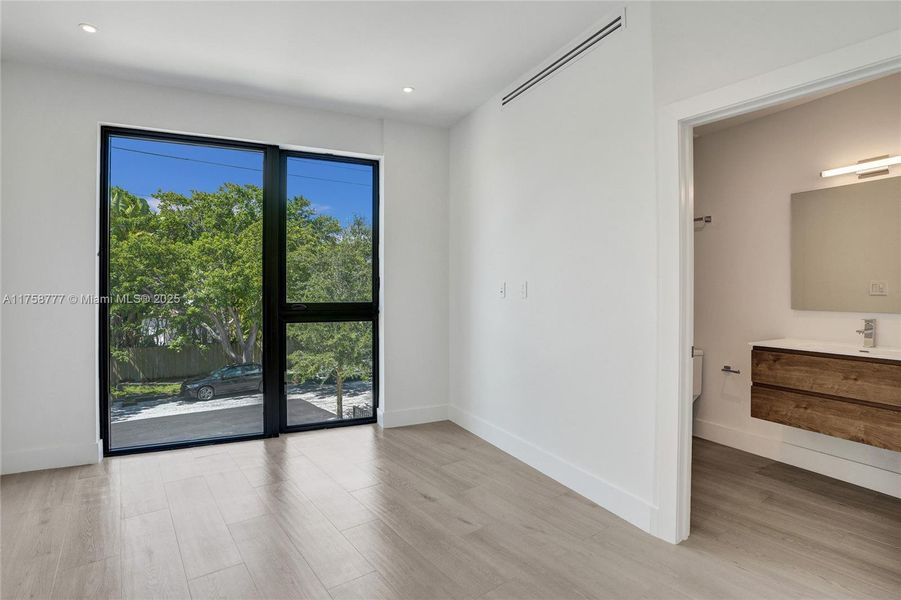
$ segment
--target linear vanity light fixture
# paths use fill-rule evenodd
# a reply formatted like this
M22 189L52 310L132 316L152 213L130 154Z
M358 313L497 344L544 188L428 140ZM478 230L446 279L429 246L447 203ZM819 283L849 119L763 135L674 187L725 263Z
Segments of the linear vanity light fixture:
M853 173L857 173L860 178L884 174L888 174L888 167L901 163L901 156L894 156L885 155L862 160L855 164L826 170L821 172L822 178Z

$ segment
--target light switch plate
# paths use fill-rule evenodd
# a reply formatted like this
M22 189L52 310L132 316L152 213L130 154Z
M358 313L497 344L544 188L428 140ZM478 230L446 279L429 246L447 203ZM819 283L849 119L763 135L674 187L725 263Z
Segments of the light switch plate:
M888 296L888 291L887 282L883 281L871 281L869 285L869 296Z
M506 298L506 281L501 281L498 290L499 297L502 299Z
M523 281L520 287L520 293L521 299L526 300L528 297L528 281Z

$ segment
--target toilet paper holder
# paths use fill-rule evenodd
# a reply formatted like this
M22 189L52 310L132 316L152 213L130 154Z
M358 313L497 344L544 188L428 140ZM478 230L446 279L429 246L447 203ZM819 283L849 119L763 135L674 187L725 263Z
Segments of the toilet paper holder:
M741 374L740 370L733 369L731 365L724 365L721 371L725 373L734 374Z

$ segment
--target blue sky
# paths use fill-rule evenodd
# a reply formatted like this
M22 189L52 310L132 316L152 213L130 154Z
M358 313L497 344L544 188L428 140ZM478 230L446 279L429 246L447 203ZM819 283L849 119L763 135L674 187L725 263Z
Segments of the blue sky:
M193 190L214 191L227 182L262 186L263 156L261 152L119 137L111 137L110 185L124 188L134 194L145 198L155 208L153 195L159 190L176 192L187 195ZM372 176L370 166L312 159L288 158L288 197L301 195L309 199L317 213L334 216L345 226L358 214L371 224Z

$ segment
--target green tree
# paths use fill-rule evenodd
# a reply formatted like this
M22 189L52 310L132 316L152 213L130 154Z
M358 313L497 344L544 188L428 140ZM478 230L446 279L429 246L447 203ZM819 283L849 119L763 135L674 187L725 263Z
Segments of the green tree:
M371 302L372 290L372 229L362 218L357 217L347 226L342 228L338 220L328 216L307 217L312 214L306 199L295 198L298 222L293 230L290 224L292 211L289 207L288 258L289 300L297 302ZM349 379L369 380L372 376L372 326L370 322L297 323L288 328L288 371L293 382L317 381L321 384L333 382L336 388L336 415L343 419L344 384Z
M187 325L182 331L194 330L198 325L204 328L234 362L251 362L257 347L262 317L262 189L256 186L226 183L214 193L195 191L189 197L171 192L159 192L158 235L160 243L175 253L183 264L177 271L184 276L178 320ZM163 264L161 270L166 271L170 266ZM178 342L188 341L179 336Z
M372 324L368 322L329 322L325 323L301 323L288 326L288 343L290 352L288 356L289 372L292 381L296 383L311 380L315 380L322 384L333 381L336 387L336 413L339 419L343 417L344 384L351 379L370 380L372 375Z
M131 195L118 189L111 193L111 231L117 232L111 240L110 253L111 294L179 295L179 303L115 304L110 313L124 317L113 320L113 328L120 344L142 345L139 332L164 339L167 346L178 348L187 343L202 343L197 333L202 328L236 362L250 362L259 343L258 337L261 324L262 238L262 189L251 185L225 184L214 192L193 191L190 196L160 191L155 195L159 209L140 219L130 217L116 207L119 203L127 207L131 203L117 200Z
M190 195L161 191L155 193L156 211L145 200L117 187L110 192L110 287L112 295L179 295L179 303L111 304L111 346L114 352L137 346L201 346L213 339L234 362L250 362L259 350L262 315L262 191L258 186L226 183L214 192L193 191ZM308 199L298 196L289 200L286 207L286 260L287 298L289 302L367 302L371 300L372 228L359 216L344 228L336 218L316 214ZM343 414L344 384L350 379L370 379L372 374L372 325L368 322L293 324L289 330L288 369L293 382L312 381L336 384L339 419Z
M338 221L330 217L319 218L329 220L331 226L320 240L321 245L315 256L313 267L308 279L305 295L309 297L308 301L327 302L371 302L372 290L372 271L371 266L372 244L372 231L362 218L357 217L346 227L342 229Z
M148 228L153 214L146 199L138 197L119 187L113 187L110 191L110 235L115 240L125 240L131 232Z
M340 223L332 217L317 215L306 198L298 196L289 200L286 207L286 273L287 301L293 303L326 301L324 292L311 283L322 260L324 254L328 252L328 240L339 235L341 231Z
M173 257L160 256L161 250L155 235L155 216L146 200L132 194L121 188L113 187L110 192L110 288L112 295L151 293L171 286L172 278L164 276L157 267ZM154 313L153 307L144 304L130 303L114 303L110 305L111 345L115 349L147 345L153 343L147 334L146 320L161 316Z

